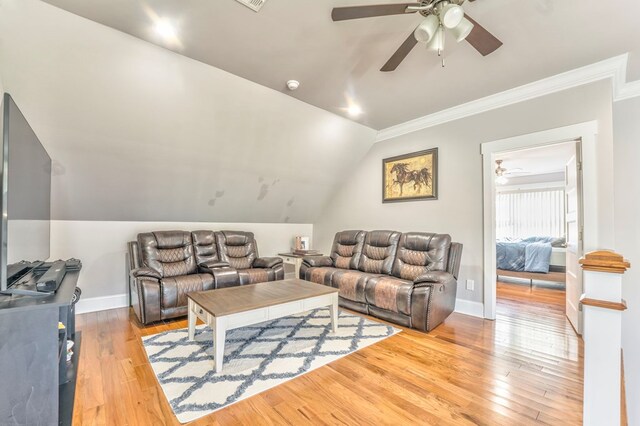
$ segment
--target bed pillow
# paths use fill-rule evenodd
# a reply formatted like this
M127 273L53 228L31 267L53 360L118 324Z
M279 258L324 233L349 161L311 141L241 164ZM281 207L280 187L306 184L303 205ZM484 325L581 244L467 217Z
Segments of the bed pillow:
M527 272L549 273L550 260L552 248L550 243L532 243L525 246L525 265L524 270Z

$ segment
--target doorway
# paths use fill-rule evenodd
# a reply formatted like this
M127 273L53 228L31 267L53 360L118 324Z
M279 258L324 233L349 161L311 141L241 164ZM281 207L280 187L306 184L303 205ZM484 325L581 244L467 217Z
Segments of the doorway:
M576 191L583 195L581 209L584 213L575 226L569 223L565 223L567 251L571 250L572 259L566 258L570 265L565 268L572 267L573 275L580 282L574 282L571 292L567 291L565 299L572 298L571 309L573 313L572 323L578 332L581 332L581 315L578 300L582 292L581 273L577 260L585 250L594 250L597 246L597 224L596 157L597 123L594 121L485 143L481 145L483 160L484 245L484 316L488 319L496 319L497 283L497 260L496 237L497 230L495 201L497 192L495 161L508 152L580 141L578 145L582 160L576 155L576 171L581 168L584 178L580 181L576 178ZM569 313L570 304L566 302L566 312ZM567 181L565 177L565 192L567 192ZM573 244L573 240L582 242Z
M563 319L565 315L577 331L580 327L578 309L581 292L581 274L577 274L579 254L567 252L567 228L575 229L582 216L579 170L581 141L577 140L496 153L495 168L496 192L495 196L496 250L496 293L499 308L508 307L507 311L523 311L528 308L538 308Z

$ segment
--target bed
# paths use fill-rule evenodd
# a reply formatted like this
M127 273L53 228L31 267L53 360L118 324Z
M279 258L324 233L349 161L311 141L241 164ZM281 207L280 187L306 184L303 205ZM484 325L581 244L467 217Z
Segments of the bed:
M496 244L497 262L497 276L517 278L530 280L531 286L533 280L538 280L562 283L566 282L565 238L558 238L535 236L522 239L499 240Z

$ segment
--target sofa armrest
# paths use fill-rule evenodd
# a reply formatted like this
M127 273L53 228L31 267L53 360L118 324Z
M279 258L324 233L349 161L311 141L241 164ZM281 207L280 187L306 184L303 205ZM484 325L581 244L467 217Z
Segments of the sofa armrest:
M411 327L428 332L440 324L453 312L455 308L457 288L457 281L454 276L450 273L442 271L430 271L418 277L414 280L414 288L411 298Z
M452 281L455 285L455 279L452 274L447 272L441 271L431 271L418 276L414 281L414 287L425 286L435 284L446 284Z
M216 289L230 287L234 287L240 285L240 279L237 270L233 268L229 267L221 267L219 268L209 269L209 273L213 274L214 282L214 288Z
M307 256L303 258L302 263L309 267L329 267L333 266L333 260L328 256Z
M227 262L221 261L206 261L208 262L203 262L198 265L201 268L206 270L207 269L214 269L219 268L228 267L231 265Z
M161 274L154 270L148 267L140 267L142 268L137 268L132 270L130 273L132 277L137 278L143 278L141 277L156 279L156 280L160 280L162 278Z
M131 305L137 317L142 324L149 324L153 322L161 320L160 291L160 282L158 278L144 276L134 277L132 273L133 280L130 284L131 294Z
M256 268L272 268L283 263L283 262L282 258L278 257L259 257L254 260L253 267Z

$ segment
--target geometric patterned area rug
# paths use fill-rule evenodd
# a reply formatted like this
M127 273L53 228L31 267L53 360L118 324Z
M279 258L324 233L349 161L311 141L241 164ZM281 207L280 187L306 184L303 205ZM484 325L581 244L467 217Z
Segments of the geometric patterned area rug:
M322 308L229 331L226 335L224 362L222 372L213 374L213 347L211 330L203 324L197 327L195 341L189 341L187 329L173 330L142 338L147 355L156 376L178 420L182 423L188 422L278 385L395 334L401 330L340 310L337 334L331 333L329 308Z

